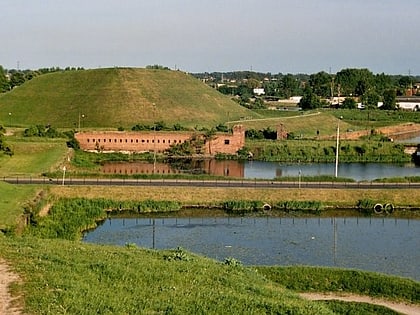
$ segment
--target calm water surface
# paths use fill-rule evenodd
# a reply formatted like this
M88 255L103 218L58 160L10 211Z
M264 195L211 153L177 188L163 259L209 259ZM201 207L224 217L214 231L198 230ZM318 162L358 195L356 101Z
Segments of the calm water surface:
M333 176L335 173L335 163L300 164L284 164L269 162L252 161L245 164L245 178L255 178L272 179L276 177L280 178L289 176L290 177L302 176L313 176L328 175ZM415 165L414 163L400 164L376 163L340 163L338 169L338 177L352 178L357 181L370 181L375 179L395 177L416 176L420 176L420 166Z
M308 265L333 266L374 271L408 277L420 281L420 220L376 218L293 218L206 217L202 218L164 218L108 219L97 229L85 235L84 241L93 243L121 245L128 243L136 243L139 247L162 249L171 249L179 246L193 252L220 260L233 257L248 265Z
M335 163L297 164L289 164L274 162L252 161L244 161L244 162L228 160L229 161L209 160L194 160L194 161L183 163L181 168L179 164L159 163L155 165L152 163L140 162L126 163L120 162L106 163L103 167L103 172L109 174L150 174L155 171L158 174L205 174L221 176L229 176L248 179L271 179L287 177L310 176L335 175ZM352 178L357 181L369 181L382 178L412 176L420 176L420 166L416 166L414 163L400 164L376 163L340 163L338 169L338 177Z

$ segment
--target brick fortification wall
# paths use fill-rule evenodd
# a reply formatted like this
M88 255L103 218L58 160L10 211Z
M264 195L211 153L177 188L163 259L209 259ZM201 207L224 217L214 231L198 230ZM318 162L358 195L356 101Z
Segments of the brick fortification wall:
M190 132L136 132L110 131L100 131L96 132L81 132L74 135L79 144L81 149L86 151L121 152L163 152L172 145L176 145L185 142L190 141L195 134ZM205 155L214 155L218 153L234 154L245 145L245 129L241 126L234 126L232 134L218 133L207 142L204 146Z

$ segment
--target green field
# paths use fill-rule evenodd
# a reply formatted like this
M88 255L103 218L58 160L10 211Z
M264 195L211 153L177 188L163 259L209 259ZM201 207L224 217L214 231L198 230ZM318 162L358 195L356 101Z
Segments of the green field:
M77 71L68 71L41 75L5 94L0 94L0 125L15 126L45 125L50 124L57 128L78 128L80 123L80 128L130 128L138 123L151 124L156 121L165 121L168 126L178 123L188 127L212 127L230 120L236 120L242 117L258 117L258 115L240 105L186 73L178 71L142 69L132 69L114 68Z
M8 140L7 144L12 147L14 154L12 157L0 154L0 177L27 176L38 176L45 172L49 172L59 169L61 165L65 162L69 153L68 149L65 143L64 139L56 140L30 139L33 141L12 141Z
M39 187L29 186L21 186L11 185L1 182L0 183L0 229L6 229L15 228L19 223L20 218L23 214L25 206L29 203L30 198L35 197L36 191L39 190Z

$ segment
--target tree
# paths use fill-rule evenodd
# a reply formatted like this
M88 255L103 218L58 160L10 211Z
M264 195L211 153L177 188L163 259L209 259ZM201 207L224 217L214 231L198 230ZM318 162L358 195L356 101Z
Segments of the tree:
M8 91L10 89L10 85L6 77L5 72L2 66L0 64L0 93L2 93Z
M16 86L18 86L22 85L25 81L25 77L23 73L21 72L16 71L16 72L11 73L10 84L12 88Z
M288 75L283 76L281 80L281 85L280 83L282 93L281 93L285 98L289 98L294 95L298 95L297 91L299 90L299 83L297 79L291 74L286 74Z
M260 82L258 80L251 78L252 79L247 79L245 83L245 84L251 91L255 88L261 87L260 86Z
M348 98L350 97L346 98L345 99L341 105L342 108L347 109L355 109L357 106L356 101L352 98Z
M341 87L341 91L343 95L354 95L361 96L368 90L373 86L374 80L374 76L372 72L367 69L344 69L337 73L336 78L337 78L337 82Z
M385 90L383 94L383 105L381 108L385 110L394 110L396 107L396 90L394 89L387 89L389 90Z
M331 89L332 79L331 75L323 71L310 75L309 83L312 88L314 93L319 96L326 98L331 96Z
M3 137L4 139L3 134L5 130L3 126L0 126L0 153L2 150L4 154L11 156L14 154L13 150L4 142Z
M388 89L390 89L394 87L393 84L391 77L391 76L380 73L382 74L377 74L374 79L375 81L375 83L374 84L376 89L380 95L383 95L384 91Z
M368 108L369 109L375 109L378 107L378 103L380 100L380 96L374 90L370 90L364 94L363 98L363 102Z
M304 110L306 110L318 108L322 105L319 97L314 93L310 87L307 87L304 92L302 98L299 103L299 106Z
M399 86L402 88L409 88L411 85L411 78L408 76L402 76L398 81Z

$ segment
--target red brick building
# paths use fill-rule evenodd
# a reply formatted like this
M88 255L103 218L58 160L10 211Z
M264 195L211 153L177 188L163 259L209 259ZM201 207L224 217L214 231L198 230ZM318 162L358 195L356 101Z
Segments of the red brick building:
M80 132L75 134L75 138L79 143L81 149L86 151L117 152L137 153L142 152L163 152L172 146L190 141L194 138L200 137L205 141L205 135L193 132L168 132L162 131L156 132L150 131L144 132L106 131L96 131L92 132ZM204 142L202 150L204 155L214 155L218 153L234 154L245 145L245 130L241 124L233 127L233 133L217 133Z

